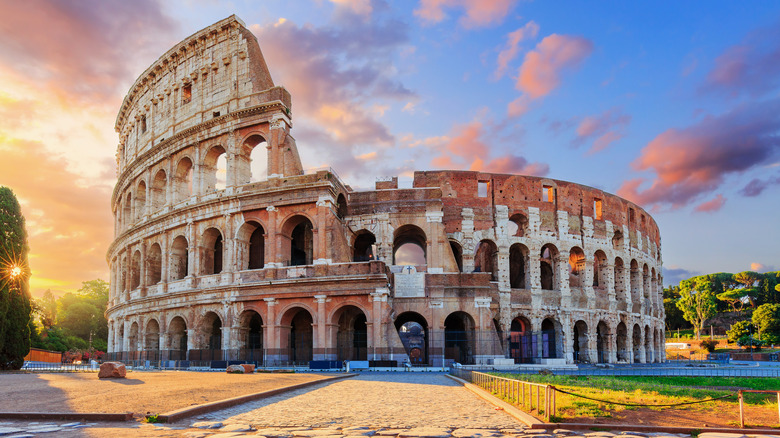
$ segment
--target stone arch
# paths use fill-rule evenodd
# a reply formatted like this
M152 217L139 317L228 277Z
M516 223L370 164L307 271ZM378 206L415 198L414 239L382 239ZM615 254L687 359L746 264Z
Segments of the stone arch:
M602 320L598 322L596 329L596 343L597 363L609 363L611 356L611 341L612 333L610 327L605 321Z
M192 160L188 157L184 157L178 161L173 179L173 193L175 202L180 202L187 199L193 195L193 167Z
M548 243L541 248L540 255L540 279L541 289L546 290L557 290L558 281L557 280L557 260L559 252L555 245Z
M628 295L627 290L627 286L625 280L625 268L623 260L619 257L616 257L614 261L614 280L617 304L617 310L627 311L627 299Z
M243 160L240 162L241 164L237 170L238 174L237 177L239 182L243 184L266 180L268 176L268 145L265 139L262 135L256 133L252 133L243 140L241 151Z
M444 324L445 360L451 360L463 364L474 364L475 360L474 355L476 351L475 324L474 318L468 313L463 311L451 312L445 319Z
M188 340L187 321L181 316L174 316L170 321L168 325L168 342L169 358L172 360L187 360Z
M578 320L574 323L572 332L573 342L573 357L575 362L580 363L590 363L590 354L588 340L588 324L583 320Z
M428 364L428 353L429 333L427 320L420 314L412 311L408 311L402 313L396 317L394 323L402 343L412 365L421 365Z
M297 214L290 217L286 220L281 228L283 236L288 238L284 240L284 257L289 266L311 265L313 262L313 247L314 243L313 230L313 223L308 217L302 214Z
M375 256L374 252L376 241L375 235L368 230L362 229L356 233L353 245L353 262L363 262L375 260Z
M613 250L617 251L621 251L623 247L624 241L624 236L622 231L620 230L615 230L613 235L612 238L612 244Z
M141 285L141 250L134 250L131 260L130 283L131 281L130 288L131 290L138 289Z
M217 228L212 227L205 230L202 236L202 247L203 249L201 271L201 275L209 275L221 273L223 269L224 245L224 240L222 234Z
M353 304L347 304L340 307L334 311L330 319L331 323L335 328L332 332L331 345L336 345L336 358L341 361L346 360L367 360L368 356L368 339L367 316L363 309Z
M162 280L161 276L162 268L162 250L160 244L155 242L149 248L147 253L146 268L146 284L151 285L157 284Z
M633 358L633 363L641 363L642 333L641 327L638 324L634 324L633 329L632 336Z
M127 228L133 223L132 204L132 192L128 192L125 197L125 202L122 211L122 216L124 227Z
M642 283L641 272L639 268L638 262L633 258L630 263L630 283L632 303L634 304L635 309L637 309L640 302L641 297L640 290ZM637 311L633 312L636 313Z
M393 265L427 265L427 238L425 232L420 228L415 225L407 224L396 229L394 234L393 249Z
M648 265L645 263L642 268L642 281L643 299L647 302L650 297L651 290L650 287L650 277ZM646 311L650 311L647 308Z
M115 347L115 351L127 351L124 346L125 330L125 325L123 321L119 320L117 323L118 328L117 331L117 336L116 340L117 346Z
M649 325L646 325L644 331L645 335L644 339L645 359L645 363L654 363L654 352L652 342L653 344L653 333Z
M608 289L608 284L609 274L607 258L605 252L601 250L597 250L594 254L593 277L593 287L598 290L604 292Z
M563 357L563 328L559 321L552 317L547 317L542 321L540 329L541 333L541 358L559 358Z
M628 338L628 334L626 324L621 321L618 325L616 329L616 349L617 347L616 355L617 361L621 363L630 363L630 357L627 345Z
M199 330L202 335L201 344L202 349L214 351L222 349L223 329L223 324L222 319L218 313L214 311L208 311L201 318L199 326Z
M169 270L170 268L170 280L179 280L184 278L189 275L188 262L188 255L189 251L187 238L180 234L179 236L175 237L171 246L171 256Z
M570 288L582 288L584 284L585 264L585 258L584 251L575 245L569 252L568 268L569 278L569 284Z
M159 342L160 338L160 327L158 321L154 318L152 318L147 322L144 337L144 350L149 351L160 351L160 346Z
M348 215L348 207L347 200L343 193L340 193L337 198L336 203L336 214L339 219L342 220Z
M165 170L161 169L156 172L152 182L150 193L151 200L150 201L152 213L153 213L163 208L166 204L167 176Z
M135 222L142 220L146 212L146 196L147 198L146 189L146 182L142 179L138 184L136 189L135 196Z
M263 360L264 333L263 326L263 319L259 313L253 309L246 309L240 315L238 320L239 330L240 354L239 360L254 362L260 364Z
M203 183L202 187L206 193L225 189L227 179L226 150L220 144L209 148L204 157L202 166L200 170L200 176Z
M127 338L128 338L128 351L135 352L139 351L139 323L134 321L131 325Z
M524 244L516 243L510 246L509 256L510 288L529 289L530 284L527 284L527 275L530 271L529 260L529 250Z
M523 363L531 363L535 355L534 348L536 343L532 329L530 320L523 316L517 316L512 321L510 325L509 344L509 350L510 356L516 364Z
M283 352L281 360L295 364L302 364L307 363L313 359L314 339L313 332L314 324L313 313L309 310L299 304L292 306L285 310L281 317L280 344Z
M237 232L236 246L238 245L237 253L239 258L238 262L239 270L250 270L263 269L265 265L265 230L261 223L255 220L250 220L241 225Z
M461 244L457 241L453 239L450 239L449 242L450 249L452 252L457 268L457 272L463 272L463 250Z
M498 260L497 262L498 250L496 245L492 240L484 239L479 242L475 251L474 262L475 267L473 272L483 272L491 274L491 281L498 281Z
M524 215L520 213L516 213L509 217L508 230L507 234L511 237L512 236L522 237L527 234L528 218Z

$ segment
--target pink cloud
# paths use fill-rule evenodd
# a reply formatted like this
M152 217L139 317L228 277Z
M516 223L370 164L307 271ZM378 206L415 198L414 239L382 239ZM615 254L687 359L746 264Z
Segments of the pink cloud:
M437 23L443 21L447 16L444 11L445 8L456 8L463 9L464 13L459 20L460 25L466 28L470 28L485 27L491 25L500 23L504 20L518 0L421 0L419 8L414 10L414 15L420 18L425 22L430 23Z
M563 71L577 68L592 51L594 46L586 38L563 35L553 34L546 37L537 45L535 49L527 53L519 71L519 75L516 85L517 89L527 94L533 99L537 99L548 94L560 85L560 76Z
M574 146L578 146L593 139L593 144L587 153L592 154L605 149L614 142L624 137L624 131L631 120L631 116L620 113L618 110L612 109L601 114L593 116L589 116L582 119L576 130L577 137L573 141Z
M715 198L709 201L704 202L695 207L694 210L696 212L701 212L712 213L718 211L725 205L726 199L722 194L718 194Z
M750 270L753 271L761 273L772 272L773 272L777 269L774 266L756 262L752 262L750 265Z
M718 189L727 174L740 174L772 160L780 148L777 133L780 128L780 99L749 106L743 106L725 115L705 118L697 124L684 129L670 129L660 134L643 148L640 156L631 164L636 171L653 171L656 175L647 188L645 178L635 178L624 182L617 194L644 205L665 205L675 209L687 205L698 197L706 195Z
M544 163L529 163L525 158L514 155L506 155L492 160L486 163L479 159L475 160L471 165L470 170L474 170L486 172L510 174L519 174L539 176L545 176L549 171L549 166Z
M752 179L739 193L747 197L754 197L760 195L764 190L773 185L780 184L780 176L764 180L756 178Z
M493 75L495 80L501 78L505 73L511 61L515 59L519 51L521 42L527 39L534 38L538 35L539 27L534 21L530 21L525 25L512 32L507 35L507 41L504 48L499 53L497 59L497 68Z

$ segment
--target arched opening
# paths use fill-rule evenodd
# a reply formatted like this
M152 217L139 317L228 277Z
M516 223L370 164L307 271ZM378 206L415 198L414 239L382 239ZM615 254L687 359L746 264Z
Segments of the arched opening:
M226 187L227 171L227 167L225 149L221 146L214 146L206 153L200 173L203 180L203 187L206 192L212 192L216 190L222 190Z
M159 323L154 319L150 319L147 324L145 332L144 350L158 352L160 348L159 342L160 338L160 332ZM152 355L155 357L151 357L147 355L147 360L157 360L159 359L158 355Z
M451 250L453 254L454 259L456 263L458 272L463 272L463 266L462 247L459 243L451 239L449 242Z
M483 272L491 274L491 281L497 281L498 279L497 259L498 251L496 244L490 240L483 240L478 243L475 253L474 260L475 267L474 272Z
M333 321L336 325L336 357L338 361L351 360L367 360L368 354L368 336L366 316L362 310L355 306L347 305L338 310L334 315Z
M641 272L639 268L638 262L634 259L632 259L630 265L630 276L631 294L632 302L634 305L635 313L638 312L640 301L641 294L640 291L642 284Z
M555 259L557 258L558 252L557 248L551 244L547 244L542 247L540 256L540 277L541 289L546 290L555 290L556 281L555 268Z
M515 242L510 248L509 255L510 285L511 288L522 289L527 289L526 276L529 250L526 246Z
M613 235L612 240L612 242L613 250L618 251L622 250L623 244L623 238L624 240L623 232L619 230L616 230Z
M641 358L642 340L641 327L636 323L633 328L632 342L633 350L633 363L641 363Z
M427 264L426 257L427 238L423 230L414 225L405 225L398 228L394 233L393 254L393 265L413 265L418 266Z
M629 352L627 348L627 330L626 325L622 322L620 322L617 327L616 332L617 361L623 363L629 363Z
M171 252L170 275L171 280L179 280L184 278L189 274L188 269L188 243L186 238L180 235L173 240Z
M645 327L645 339L644 337L645 345L644 344L645 352L645 363L654 363L654 351L652 346L653 338L653 334L649 326L647 324Z
M585 258L583 250L578 247L572 247L569 253L568 267L569 277L569 284L570 288L581 288L583 284L582 278L583 279L585 271Z
M139 339L139 326L137 322L133 322L130 328L128 336L128 351L133 352L137 352L140 350ZM134 354L132 358L136 358L138 354Z
M155 175L154 179L153 179L150 193L151 199L152 212L158 211L164 207L166 203L166 193L167 177L164 170L159 170Z
M556 358L560 357L559 346L557 342L557 339L561 330L560 324L556 321L550 318L543 320L541 327L542 341L542 358Z
M608 363L610 359L610 354L611 344L610 339L612 335L608 326L604 321L600 321L597 326L597 357L598 363Z
M508 229L508 235L511 236L523 237L526 233L528 222L527 217L522 214L518 213L513 215L509 218Z
M247 362L251 362L259 365L263 363L263 321L260 315L255 311L250 310L243 312L239 320L240 324L241 344L239 359Z
M215 228L208 228L203 235L203 248L202 275L209 275L221 273L223 268L223 240L221 232Z
M131 287L130 285L131 290L138 288L141 284L141 254L140 250L136 250L133 254L131 261Z
M289 363L296 364L308 364L313 358L313 320L312 316L306 309L300 308L293 308L284 313L281 324L283 328L288 328L289 332L282 335L281 341L284 349L287 352L286 359Z
M424 365L428 364L428 326L427 322L423 316L414 312L405 312L397 316L395 321L395 325L402 343L412 365Z
M259 135L252 135L246 139L243 145L243 153L249 157L249 167L241 170L240 181L243 183L262 181L267 179L268 161L268 148L266 140Z
M122 213L123 223L125 227L129 227L133 223L132 206L132 193L128 193L125 198L125 201Z
M348 213L347 202L346 198L343 194L339 194L337 199L336 212L338 218L342 220L346 217Z
M601 291L607 291L608 275L608 270L606 254L603 251L599 250L594 253L594 264L593 287Z
M118 352L123 352L128 350L125 350L124 341L124 323L120 321L118 323L118 333L116 341L115 351Z
M645 301L647 307L646 312L649 312L649 305L650 291L651 293L650 286L650 278L648 265L644 263L642 270L642 281L643 297Z
M157 243L152 244L147 253L147 264L146 268L147 278L147 285L153 285L158 283L161 281L162 261L162 253L160 245Z
M285 257L287 258L289 266L311 265L313 262L313 226L309 219L301 215L296 215L287 220L282 228L282 234L290 240L285 239Z
M220 317L214 312L207 312L201 320L200 329L202 336L200 340L201 350L197 352L191 352L190 357L191 360L222 360L223 356L222 351L222 329L223 325Z
M235 243L238 247L236 252L238 260L237 265L240 270L248 270L263 269L265 265L265 234L263 226L255 221L250 221L241 225L237 233L237 237Z
M171 321L168 328L169 340L169 360L187 360L187 351L188 339L186 323L182 317L176 316Z
M370 261L375 259L374 250L376 239L373 233L365 230L358 231L358 233L354 241L353 248L353 262L361 262Z
M575 362L580 363L590 363L588 345L588 328L586 322L579 320L574 324L573 331L573 357Z
M187 156L178 162L174 176L173 192L175 201L178 202L188 199L193 193L193 168L192 161Z
M533 362L535 346L536 342L532 333L530 321L526 318L520 316L513 319L510 328L509 348L510 356L516 364Z
M475 342L475 326L474 319L467 312L457 311L447 316L444 323L445 328L444 332L445 342L445 360L451 360L463 364L474 364Z
M623 261L620 257L616 257L614 264L614 278L616 297L618 304L618 310L627 311L627 298L625 276L625 269Z
M663 339L660 328L654 331L654 352L655 350L654 358L654 362L662 362L662 345L663 347L662 340Z
M140 181L137 187L135 195L136 196L135 201L135 221L141 221L146 213L146 184L144 181Z

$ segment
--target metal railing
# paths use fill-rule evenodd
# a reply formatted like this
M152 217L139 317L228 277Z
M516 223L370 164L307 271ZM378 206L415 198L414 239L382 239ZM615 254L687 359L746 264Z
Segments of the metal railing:
M555 414L556 408L555 386L546 384L541 384L496 376L485 373L457 368L453 368L450 374L469 382L489 392L499 398L529 413L534 413L538 416L543 416L548 423Z

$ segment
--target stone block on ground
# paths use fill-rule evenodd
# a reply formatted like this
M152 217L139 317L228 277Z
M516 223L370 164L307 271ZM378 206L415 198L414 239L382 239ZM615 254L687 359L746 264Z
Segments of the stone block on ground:
M126 378L126 368L124 363L118 362L105 362L100 365L98 376L99 379L108 378Z
M227 366L226 371L227 373L236 374L244 374L245 370L244 366L240 365L231 365Z
M242 366L244 369L245 373L254 373L255 369L255 365L253 364L242 364Z

